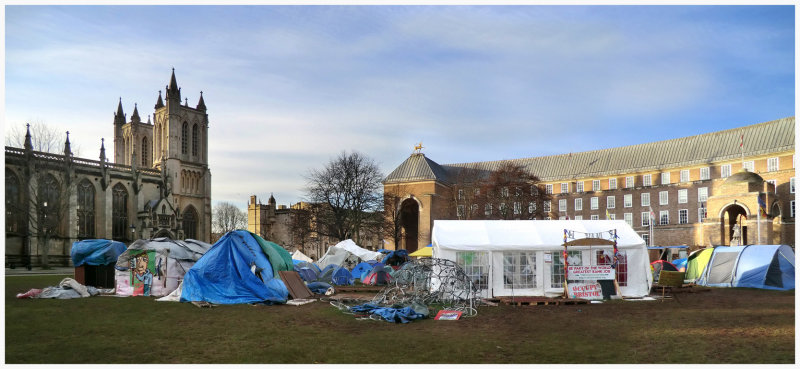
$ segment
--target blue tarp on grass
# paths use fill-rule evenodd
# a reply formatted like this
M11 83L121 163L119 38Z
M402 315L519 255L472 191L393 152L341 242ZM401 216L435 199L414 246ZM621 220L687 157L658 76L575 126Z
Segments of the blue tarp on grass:
M96 266L99 265L115 265L118 257L128 248L125 244L121 242L104 239L88 239L73 243L70 253L74 266L79 266L84 264Z
M274 277L272 265L256 239L250 232L239 230L227 233L201 258L194 265L186 274L184 278L181 302L204 301L217 304L263 303L285 303L288 298L288 290L283 282L279 279Z

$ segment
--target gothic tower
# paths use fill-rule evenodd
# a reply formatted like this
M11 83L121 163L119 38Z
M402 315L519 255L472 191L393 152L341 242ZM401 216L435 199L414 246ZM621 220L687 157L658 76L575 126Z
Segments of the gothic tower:
M178 86L173 68L172 74L163 100L160 91L155 107L152 141L153 145L153 166L162 171L166 171L165 175L171 183L171 193L174 197L175 205L179 212L178 216L182 221L184 238L206 239L205 235L210 234L211 214L210 192L211 188L211 176L208 166L208 116L201 91L197 107L188 107L188 99L181 105L181 90Z

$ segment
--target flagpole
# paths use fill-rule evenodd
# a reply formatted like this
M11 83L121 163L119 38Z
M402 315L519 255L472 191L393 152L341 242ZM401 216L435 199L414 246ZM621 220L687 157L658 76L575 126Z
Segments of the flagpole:
M760 216L761 212L761 207L759 204L757 214L757 231L758 243L760 246L761 242L761 232L760 228L761 224Z

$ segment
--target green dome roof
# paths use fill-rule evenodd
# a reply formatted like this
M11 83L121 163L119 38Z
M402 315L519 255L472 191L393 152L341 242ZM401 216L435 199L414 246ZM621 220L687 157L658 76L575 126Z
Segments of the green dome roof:
M723 184L724 185L743 183L747 183L760 184L764 182L764 179L759 175L755 173L747 171L746 169L742 169L742 170L734 174L727 178Z

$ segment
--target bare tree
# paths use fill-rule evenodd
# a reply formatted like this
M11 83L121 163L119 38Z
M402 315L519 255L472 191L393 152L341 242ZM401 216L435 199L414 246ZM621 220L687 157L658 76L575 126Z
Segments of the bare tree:
M314 232L311 204L305 203L301 203L290 211L290 221L289 228L291 235L299 249L302 249L305 254L306 250L306 244L309 243Z
M550 196L539 189L538 185L540 181L538 177L532 174L519 165L504 161L499 168L491 172L481 188L482 195L479 199L483 202L484 207L483 218L488 219L542 219L545 215L542 209L542 202L550 200Z
M49 242L51 238L61 237L65 230L65 221L69 207L70 187L69 183L59 183L55 175L44 170L35 170L32 176L32 180L28 182L27 202L22 203L26 208L19 211L28 212L28 220L27 225L30 238L35 236L41 253L41 262L43 269L49 269ZM26 260L29 266L32 261ZM26 251L30 255L31 249Z
M473 167L458 168L454 174L453 172L449 203L450 212L453 219L465 220L474 219L482 219L480 205L484 203L481 190L485 185L487 176L486 171Z
M385 238L392 239L394 245L400 245L402 234L402 218L401 205L403 199L407 192L406 186L402 185L393 185L384 191L383 215L383 220L382 233Z
M357 152L348 153L342 152L339 156L331 160L324 168L311 170L307 178L305 193L308 201L321 205L315 215L315 219L319 226L319 232L324 236L329 236L339 241L352 238L365 228L370 218L380 209L382 202L379 192L381 185L382 175L376 163L371 159Z
M63 154L64 146L66 139L66 132L60 132L54 127L40 121L33 121L30 126L32 149L36 151L46 152L56 154ZM24 148L25 137L27 128L25 124L10 126L10 130L6 132L5 145L18 148ZM71 145L71 150L74 156L80 156L80 148L76 145Z
M247 225L247 214L231 203L227 202L220 202L213 208L212 228L215 233L223 234L236 229L246 229Z

